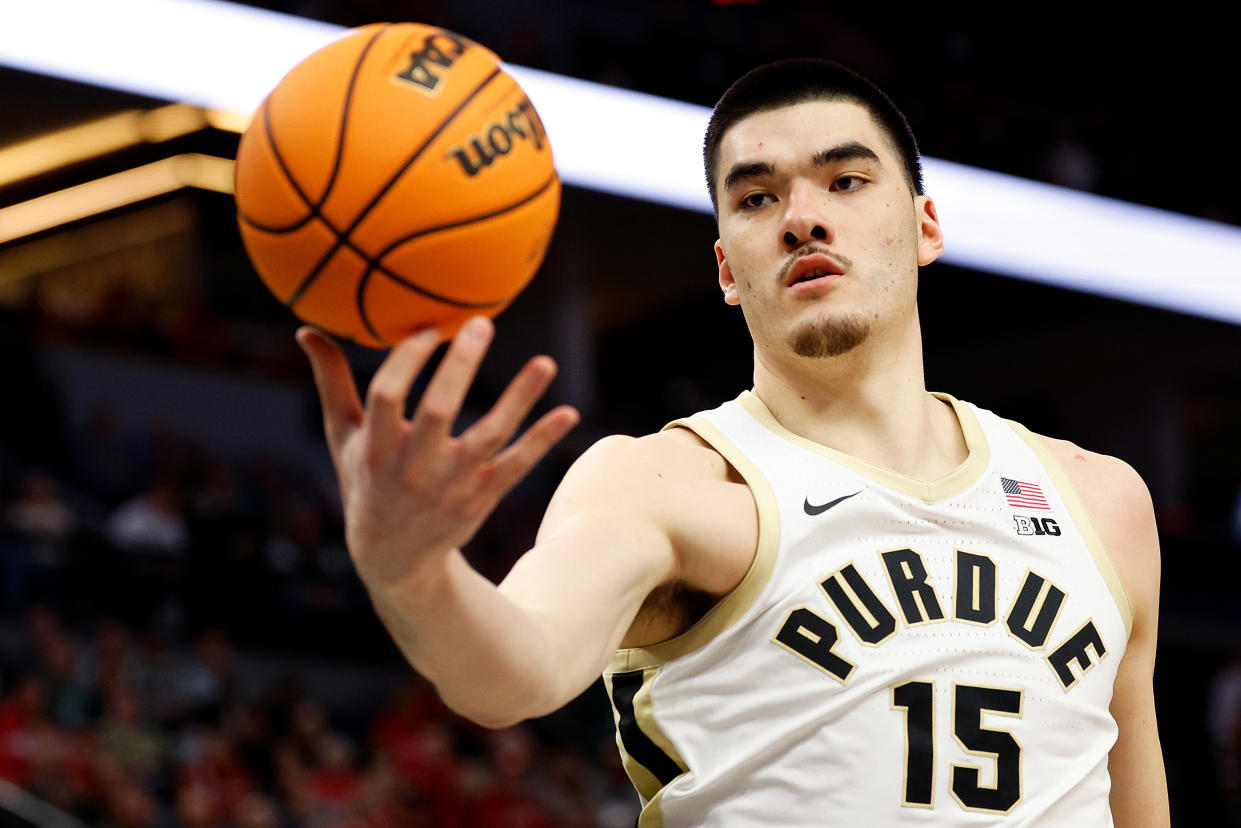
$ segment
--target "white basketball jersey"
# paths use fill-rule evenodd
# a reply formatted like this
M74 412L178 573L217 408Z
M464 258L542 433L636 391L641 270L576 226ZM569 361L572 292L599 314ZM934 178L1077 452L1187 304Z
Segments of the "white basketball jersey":
M668 426L693 429L745 477L759 508L759 543L755 561L740 585L685 634L651 647L619 651L603 677L613 704L622 759L644 805L639 828L882 826L1110 826L1108 756L1118 732L1108 708L1132 619L1118 578L1064 472L1036 437L1020 426L945 395L959 419L970 452L965 462L942 479L927 484L832 450L784 430L753 392Z

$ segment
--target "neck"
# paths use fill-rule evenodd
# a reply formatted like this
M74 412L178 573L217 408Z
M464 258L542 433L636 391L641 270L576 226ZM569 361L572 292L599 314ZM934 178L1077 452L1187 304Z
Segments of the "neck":
M926 393L923 369L920 328L916 317L895 336L872 336L848 353L839 356L813 359L795 356L787 347L755 348L755 393L784 427L804 438L924 482L940 478L964 461L969 451L952 407Z

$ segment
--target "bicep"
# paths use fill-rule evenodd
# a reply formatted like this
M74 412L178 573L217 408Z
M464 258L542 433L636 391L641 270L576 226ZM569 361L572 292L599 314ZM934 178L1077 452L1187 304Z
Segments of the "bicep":
M602 672L650 591L664 581L671 570L671 552L666 536L648 525L626 520L622 515L590 514L575 516L525 554L499 586L500 591L531 618L542 632L556 671L554 708L574 698Z
M632 452L614 444L611 448L589 454L569 474L550 505L534 547L521 557L499 586L500 591L538 624L556 664L556 700L560 705L572 699L602 672L650 591L675 576L676 560L670 536L650 502L657 499L657 489L633 477L655 473L633 462Z

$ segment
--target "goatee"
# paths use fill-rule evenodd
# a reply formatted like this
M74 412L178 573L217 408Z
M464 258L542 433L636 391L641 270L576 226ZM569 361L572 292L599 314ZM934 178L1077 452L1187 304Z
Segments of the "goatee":
M869 321L859 316L850 315L844 317L805 323L794 330L788 340L792 349L799 357L818 358L838 356L846 353L865 341L870 331Z

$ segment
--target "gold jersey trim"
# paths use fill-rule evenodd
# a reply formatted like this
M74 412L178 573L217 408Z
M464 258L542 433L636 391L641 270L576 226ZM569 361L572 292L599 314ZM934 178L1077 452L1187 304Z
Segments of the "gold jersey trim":
M667 424L664 428L684 427L694 432L711 446L740 473L752 492L758 511L758 542L754 560L739 584L687 631L663 642L645 647L617 650L607 669L608 674L655 667L699 649L740 619L753 604L770 579L776 560L780 537L780 523L776 498L771 485L755 464L716 426L699 414Z
M1096 531L1085 507L1065 471L1045 444L1024 426L1008 419L1008 424L1034 452L1050 476L1086 545L1116 604L1124 623L1126 638L1132 633L1133 616L1131 605L1113 562Z
M990 450L980 425L970 407L947 394L931 391L933 396L951 405L959 422L968 450L968 456L958 467L937 480L925 482L831 448L790 431L779 423L759 397L752 391L744 391L736 401L760 423L778 436L801 447L824 456L875 482L929 504L937 502L962 492L980 478L988 466L990 458Z
M615 740L627 775L644 802L637 825L641 828L663 828L661 797L666 785L648 768L627 750L622 735L621 712L615 700L615 693L612 675L605 674L604 681L612 708L616 733ZM655 720L651 692L652 682L660 668L643 669L641 688L634 694L632 701L632 714L637 727L664 756L668 760L675 763L680 773L686 772L688 766Z

